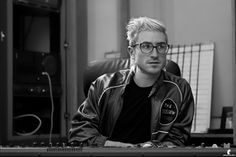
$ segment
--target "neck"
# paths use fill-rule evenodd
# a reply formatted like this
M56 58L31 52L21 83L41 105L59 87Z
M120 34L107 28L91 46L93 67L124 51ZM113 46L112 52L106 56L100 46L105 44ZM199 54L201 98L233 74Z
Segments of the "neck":
M134 76L134 80L136 84L140 87L149 87L153 85L159 76L160 75L160 71L158 74L154 75L147 74L142 72L139 70L137 70Z

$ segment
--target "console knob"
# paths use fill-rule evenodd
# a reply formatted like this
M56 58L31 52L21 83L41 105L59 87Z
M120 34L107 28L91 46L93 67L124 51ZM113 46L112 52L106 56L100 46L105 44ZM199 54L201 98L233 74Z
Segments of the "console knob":
M64 141L62 144L62 147L66 147L67 145Z
M37 147L38 142L37 144L37 142L33 142L33 147Z
M52 147L53 145L51 141L49 144L49 147Z
M205 148L203 147L205 147L205 143L203 142L201 143L201 147Z
M40 144L43 148L45 146L45 142L41 142Z
M212 147L213 148L218 148L218 145L217 144L213 144Z
M60 143L58 141L56 144L56 147L60 147Z

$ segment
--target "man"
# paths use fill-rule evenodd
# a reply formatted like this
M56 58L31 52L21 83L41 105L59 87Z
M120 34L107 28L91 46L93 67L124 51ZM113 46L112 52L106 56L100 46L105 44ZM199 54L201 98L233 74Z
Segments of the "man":
M129 42L128 52L129 52L131 61L133 65L129 70L123 70L110 74L101 75L97 80L93 82L90 88L86 99L79 108L72 121L72 127L69 133L69 142L76 142L84 145L95 146L106 146L129 147L139 146L142 147L168 146L184 146L189 138L190 134L194 108L194 101L190 86L184 79L169 73L163 70L166 64L166 56L169 46L165 27L159 21L146 17L135 18L130 20L127 26L127 38Z

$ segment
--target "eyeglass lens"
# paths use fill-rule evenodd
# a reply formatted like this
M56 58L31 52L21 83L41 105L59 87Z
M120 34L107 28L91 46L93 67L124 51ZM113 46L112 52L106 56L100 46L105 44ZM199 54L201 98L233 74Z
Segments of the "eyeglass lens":
M153 44L149 42L144 42L140 44L140 48L143 53L150 53L152 52L154 48L157 48L155 49L159 52L157 53L166 54L168 50L168 44L164 42L157 43L155 47Z

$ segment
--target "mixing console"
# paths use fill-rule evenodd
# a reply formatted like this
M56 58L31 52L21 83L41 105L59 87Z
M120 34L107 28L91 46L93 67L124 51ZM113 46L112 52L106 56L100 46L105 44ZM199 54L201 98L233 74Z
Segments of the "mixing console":
M236 148L224 148L220 147L216 148L211 147L207 148L197 147L186 147L164 148L110 148L102 147L104 148L92 147L71 147L66 147L0 147L0 156L8 157L34 157L38 156L47 157L69 157L76 156L80 157L84 156L89 157L94 157L98 156L100 157L104 156L108 157L113 156L130 156L149 157L160 156L167 157L165 156L178 157L188 156L191 157L203 157L209 156L220 157L224 156L227 157L236 156Z

